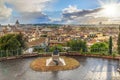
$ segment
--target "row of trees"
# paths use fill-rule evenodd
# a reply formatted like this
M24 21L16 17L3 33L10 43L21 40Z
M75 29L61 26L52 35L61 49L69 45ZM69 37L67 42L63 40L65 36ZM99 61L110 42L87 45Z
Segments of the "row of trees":
M87 45L85 41L78 39L80 40L74 40L76 39L70 40L69 43L68 41L66 45L68 48L66 49L69 49L71 51L88 52L88 51L93 52L108 52L111 56L112 52L112 38L110 35L109 42L98 42L94 44L88 49ZM64 51L68 51L68 50L64 50L62 45L57 45L55 46L43 48L38 47L36 49L35 47L35 51L37 51L42 52L40 51L45 52L43 51L48 52L50 52L48 51L53 52L54 51L56 47L57 47L60 52Z
M56 48L60 51L58 52L63 52L64 50L63 51L63 46L61 45L55 45L57 46L53 46L49 47L51 46L42 47L40 46L34 47L34 51L37 52L35 51L40 52L53 52Z
M109 41L110 42L98 42L94 44L90 47L90 52L100 52L107 51L111 56L112 52L112 36L110 36ZM68 42L67 45L68 46L70 47L72 51L76 51L87 52L88 50L87 46L85 41L81 40L72 40ZM120 49L119 48L119 50L120 50Z
M88 52L88 48L86 42L82 40L73 40L75 39L72 40L68 42L67 41L67 46L70 47L71 51L77 51L84 52ZM103 42L98 42L94 44L90 47L90 52L97 52L108 51L108 47L109 49L108 44L109 43ZM111 51L112 49L111 50L110 48L110 52L113 52ZM110 44L112 44L111 42ZM111 48L111 46L109 47ZM111 39L112 39L112 38L111 37Z

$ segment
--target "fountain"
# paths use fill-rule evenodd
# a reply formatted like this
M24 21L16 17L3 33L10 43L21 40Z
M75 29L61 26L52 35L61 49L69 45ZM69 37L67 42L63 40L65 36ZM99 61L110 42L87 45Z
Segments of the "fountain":
M59 53L58 49L56 48L53 52L51 56L52 57L42 57L41 59L41 57L37 59L36 59L33 61L32 62L30 65L31 68L36 71L53 71L68 70L74 69L78 67L79 67L80 63L76 60L74 58L70 58L65 56L60 56Z

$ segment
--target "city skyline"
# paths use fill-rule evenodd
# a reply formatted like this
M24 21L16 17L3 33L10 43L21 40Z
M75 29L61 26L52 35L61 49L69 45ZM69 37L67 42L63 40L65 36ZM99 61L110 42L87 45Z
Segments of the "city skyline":
M39 0L30 1L28 0L23 0L19 1L13 0L1 0L0 3L0 9L1 7L0 14L0 24L14 24L15 21L18 20L23 24L27 24L32 23L30 24L46 23L63 24L97 24L100 22L107 24L119 24L120 20L120 16L119 12L120 6L120 0L84 0L43 0L45 1Z

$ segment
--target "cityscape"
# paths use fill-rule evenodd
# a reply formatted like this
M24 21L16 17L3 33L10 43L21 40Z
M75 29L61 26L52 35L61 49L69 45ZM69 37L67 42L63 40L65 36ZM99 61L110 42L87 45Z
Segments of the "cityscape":
M39 46L45 43L49 44L51 46L58 45L56 44L65 45L65 43L73 39L81 39L86 41L87 42L87 46L90 46L97 42L103 42L108 41L110 36L112 36L113 40L113 47L116 51L117 49L117 41L119 30L120 25L118 24L89 24L85 25L87 24L75 25L61 25L57 24L49 25L50 24L46 25L45 24L37 25L31 25L33 24L24 25L20 24L18 20L15 23L15 25L9 25L9 24L5 26L1 26L0 36L3 36L7 34L20 34L20 33L24 35L24 39L25 37L28 45L28 47L37 46Z
M0 80L120 80L120 13L120 0L92 0L94 1L86 0L69 0L71 1L65 0L33 0L35 1L23 0L19 1L13 0L1 0L0 3Z

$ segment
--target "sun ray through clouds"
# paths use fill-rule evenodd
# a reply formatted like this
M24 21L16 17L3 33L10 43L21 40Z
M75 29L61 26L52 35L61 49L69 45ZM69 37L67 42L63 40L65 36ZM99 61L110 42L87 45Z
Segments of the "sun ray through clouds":
M106 0L102 1L104 0L99 0L99 1L101 8L103 8L101 12L102 15L109 18L113 18L120 17L120 13L119 15L120 11L120 2L117 0Z

